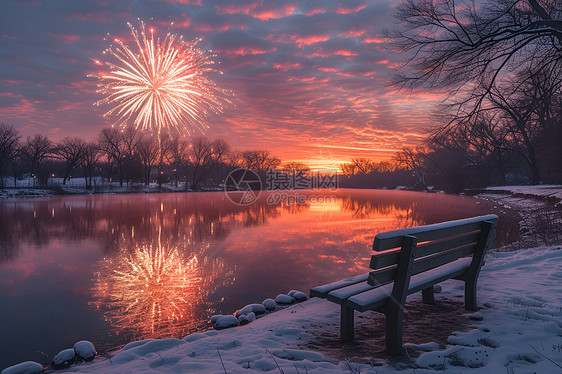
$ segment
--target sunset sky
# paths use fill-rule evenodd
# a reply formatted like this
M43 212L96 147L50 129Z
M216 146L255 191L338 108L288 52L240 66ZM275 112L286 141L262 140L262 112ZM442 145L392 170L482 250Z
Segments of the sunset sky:
M107 108L92 106L100 98L95 80L86 76L99 71L92 59L102 59L102 51L108 47L107 36L130 39L127 22L137 23L139 17L155 29L155 35L163 36L169 31L183 35L187 41L202 36L202 46L215 52L224 74L211 77L221 86L236 93L236 106L228 108L220 118L209 125L208 136L225 138L234 148L241 150L267 149L284 161L303 161L314 167L334 167L355 157L366 157L378 160L387 159L402 146L417 144L423 136L421 130L430 123L430 110L439 96L401 93L384 85L386 80L405 58L391 52L381 35L384 29L393 26L394 0L297 0L281 1L259 0L155 0L151 1L1 0L0 8L0 121L14 124L24 137L40 133L56 141L70 135L90 139L97 135L101 128L112 124L102 116Z

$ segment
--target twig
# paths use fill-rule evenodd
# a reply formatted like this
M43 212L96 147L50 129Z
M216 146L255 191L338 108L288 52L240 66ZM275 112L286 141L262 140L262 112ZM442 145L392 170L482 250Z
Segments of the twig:
M531 345L529 343L529 345L536 353L545 358L549 361L551 362L558 367L562 369L562 365L561 365L557 363L553 360L547 356L541 353Z
M225 374L228 374L223 361L219 350L217 347L217 352L222 365L224 370Z
M266 353L268 353L270 355L277 366L281 374L285 374L283 370L280 367L275 358L270 351L266 349Z
M378 372L375 367L371 359L369 362L371 366L375 372L375 374L378 374Z

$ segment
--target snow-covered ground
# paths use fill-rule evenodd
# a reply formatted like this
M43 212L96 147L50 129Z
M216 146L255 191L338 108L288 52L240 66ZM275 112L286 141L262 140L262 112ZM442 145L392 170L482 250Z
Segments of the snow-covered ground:
M338 342L339 306L328 301L314 298L265 315L243 326L217 331L213 330L187 336L182 339L169 339L134 341L115 353L72 366L65 372L94 373L246 373L269 371L273 373L412 373L417 374L440 373L505 373L509 374L562 373L562 253L562 245L555 245L489 253L479 279L479 312L467 314L463 308L463 283L452 280L441 283L442 291L436 295L436 305L427 313L420 294L409 296L405 314L404 340L407 348L405 356L392 358L381 352L384 348L384 316L371 312L356 315L357 342L348 344ZM546 203L517 196L489 194L479 195L522 210L522 228L531 238L540 235L534 230L533 216L538 214ZM562 194L559 186L557 191L549 191L555 195Z

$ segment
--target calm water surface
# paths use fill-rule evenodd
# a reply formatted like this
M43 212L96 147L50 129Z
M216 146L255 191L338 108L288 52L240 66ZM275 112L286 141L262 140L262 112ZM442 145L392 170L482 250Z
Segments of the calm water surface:
M244 207L233 204L222 192L175 194L107 195L0 201L0 368L26 360L46 362L40 351L50 356L82 339L92 340L100 352L117 347L131 340L152 337L181 337L191 332L207 329L209 316L219 313L227 314L244 305L296 289L307 292L313 286L366 271L370 260L372 240L377 232L491 213L500 215L499 242L505 244L516 239L518 227L516 214L492 203L467 197L399 191L364 190L323 191L327 197L298 205L268 204L265 192L255 204Z

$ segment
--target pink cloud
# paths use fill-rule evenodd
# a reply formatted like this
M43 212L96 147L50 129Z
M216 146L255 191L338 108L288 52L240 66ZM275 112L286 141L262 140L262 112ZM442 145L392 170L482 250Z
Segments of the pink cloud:
M381 37L366 37L361 41L364 43L384 43L387 41Z
M293 35L289 35L290 39L294 42L300 47L307 45L311 45L317 43L326 41L332 38L328 35L311 35L307 36Z
M345 7L344 5L340 4L338 10L337 8L336 13L343 14L349 14L356 13L363 9L367 7L368 6L364 4L353 7Z
M277 19L285 17L293 14L298 7L296 4L285 4L280 7L270 5L266 6L261 6L252 10L250 13L252 16L262 21L266 21L272 19Z
M233 4L215 5L217 13L222 15L227 14L233 14L240 13L248 15L250 11L258 7L263 5L263 1L257 1L244 4Z
M287 71L291 69L302 69L302 65L300 63L296 62L287 62L281 63L275 62L277 63L273 63L273 67L280 70Z
M202 4L201 0L160 0L161 2L165 2L171 4L175 4L194 5L201 6Z
M274 52L276 49L276 47L266 48L255 47L249 46L241 46L231 49L216 49L231 58L233 57L251 55L259 55Z

